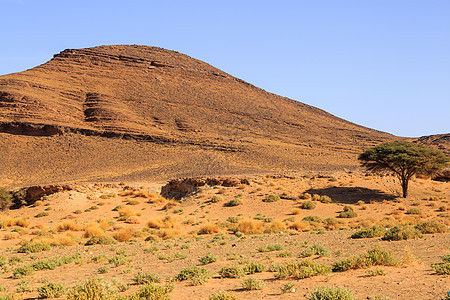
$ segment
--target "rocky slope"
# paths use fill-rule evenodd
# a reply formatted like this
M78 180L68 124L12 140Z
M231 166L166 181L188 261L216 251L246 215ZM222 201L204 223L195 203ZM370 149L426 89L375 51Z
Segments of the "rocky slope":
M45 183L68 180L169 178L181 175L238 173L298 170L302 168L350 168L357 165L356 154L363 149L383 141L398 139L391 135L353 124L314 107L269 93L200 61L180 53L159 48L142 46L102 46L93 48L64 50L47 63L26 71L0 77L0 150L5 154L0 164L0 183Z

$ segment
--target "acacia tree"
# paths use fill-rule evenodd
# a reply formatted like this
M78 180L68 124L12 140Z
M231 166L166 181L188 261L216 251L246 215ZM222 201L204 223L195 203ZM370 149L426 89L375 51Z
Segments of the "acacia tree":
M386 142L366 150L358 157L362 166L366 167L369 171L375 172L380 171L388 171L397 175L401 182L404 199L407 197L408 187L409 180L415 175L431 175L446 167L450 160L445 154L440 151L423 145L406 142Z

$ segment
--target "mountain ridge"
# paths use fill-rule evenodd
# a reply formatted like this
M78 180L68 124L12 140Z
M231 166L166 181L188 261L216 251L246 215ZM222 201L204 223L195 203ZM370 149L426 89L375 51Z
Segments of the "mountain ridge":
M381 142L405 139L351 123L312 106L268 92L222 71L206 63L178 52L155 47L118 45L78 49L67 49L57 54L48 62L26 71L0 76L0 147L6 158L0 162L0 182L19 183L44 183L75 180L138 180L152 178L170 178L187 175L207 175L287 171L303 169L329 169L358 168L357 155L361 150ZM34 175L26 175L29 168L37 168ZM17 156L30 157L21 161ZM63 145L64 151L59 151L58 145Z

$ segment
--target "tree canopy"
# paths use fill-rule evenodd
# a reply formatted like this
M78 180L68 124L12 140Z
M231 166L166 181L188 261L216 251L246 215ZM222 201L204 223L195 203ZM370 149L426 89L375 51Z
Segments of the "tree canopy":
M438 150L419 144L404 142L387 142L368 149L358 156L362 165L370 171L389 171L397 175L400 179L402 183L403 197L407 198L408 181L415 175L419 174L426 175L430 175L434 174L447 166L450 160L445 154Z

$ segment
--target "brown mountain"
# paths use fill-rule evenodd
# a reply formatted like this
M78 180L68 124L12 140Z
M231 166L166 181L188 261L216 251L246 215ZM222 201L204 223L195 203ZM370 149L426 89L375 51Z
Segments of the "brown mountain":
M314 107L267 92L200 61L180 53L159 48L142 46L101 46L93 48L64 50L47 63L26 71L0 77L0 149L2 156L0 163L0 184L13 185L81 180L135 180L197 175L221 175L239 173L279 172L305 169L332 170L357 167L356 154L364 148L384 141L398 139L392 135L353 124Z

